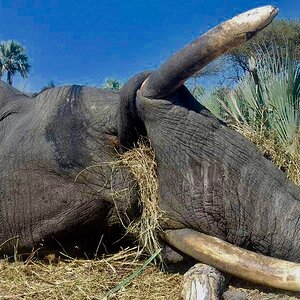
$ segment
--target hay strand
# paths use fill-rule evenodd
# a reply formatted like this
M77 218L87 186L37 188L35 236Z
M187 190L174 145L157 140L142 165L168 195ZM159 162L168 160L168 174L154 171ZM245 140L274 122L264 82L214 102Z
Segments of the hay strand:
M126 152L120 156L120 163L129 169L138 185L139 191L140 204L142 208L142 215L127 228L128 232L136 236L141 246L141 249L151 255L155 253L160 252L161 246L158 239L158 234L161 229L159 224L162 214L158 205L158 182L156 172L156 168L155 155L153 149L144 143L139 142L136 148ZM161 261L161 257L160 254L156 257Z

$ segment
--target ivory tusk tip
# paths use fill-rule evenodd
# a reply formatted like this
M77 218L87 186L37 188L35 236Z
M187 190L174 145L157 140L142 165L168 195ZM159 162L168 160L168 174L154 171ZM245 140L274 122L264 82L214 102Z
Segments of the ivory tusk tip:
M245 26L246 25L249 31L253 30L256 31L260 30L267 26L277 15L279 11L277 7L270 5L267 6L259 7L245 12L231 19L230 22L239 26L243 25Z
M218 57L242 44L251 38L262 29L269 25L278 13L279 10L273 6L269 5L250 10L239 15L213 28L172 56L156 71L152 73L148 79L141 87L142 94L146 97L156 99L162 99L176 91L186 80L209 63Z

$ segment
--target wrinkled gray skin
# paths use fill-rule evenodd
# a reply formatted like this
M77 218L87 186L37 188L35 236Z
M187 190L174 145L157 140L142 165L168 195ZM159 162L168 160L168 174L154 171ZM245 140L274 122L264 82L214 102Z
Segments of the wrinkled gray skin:
M119 223L119 214L126 223L138 216L138 193L132 186L132 179L126 169L106 167L105 163L118 159L115 147L121 151L120 144L130 148L141 134L147 135L156 154L159 185L160 207L168 218L162 226L166 228L191 228L220 238L234 244L269 255L293 261L300 261L300 223L300 189L286 179L284 174L260 154L252 143L214 117L192 97L186 88L182 87L166 100L145 99L137 89L148 75L141 74L126 84L121 94L90 87L68 86L49 89L34 97L29 97L2 82L0 88L0 243L5 243L0 251L7 253L12 251L15 240L4 242L17 235L20 251L54 244L71 245L92 240L92 248L96 246L102 234ZM78 173L90 166L95 166L83 171L74 182ZM113 238L117 239L118 235L112 231Z
M11 252L16 240L4 243L9 239L17 236L20 251L30 251L32 247L38 248L42 245L66 246L67 244L78 245L82 239L86 244L95 238L92 245L94 251L101 237L101 232L110 230L106 226L110 227L119 222L116 212L115 205L120 210L120 214L125 220L125 213L129 218L137 199L135 188L130 188L130 179L127 171L106 166L93 166L118 159L115 148L117 144L117 126L119 99L119 94L89 87L67 86L47 90L35 97L28 97L1 81L0 86L0 226L0 244L5 243L2 247L2 252ZM90 166L94 167L82 172L75 182L77 173ZM129 188L130 192L124 193L124 188ZM138 209L134 207L135 214Z

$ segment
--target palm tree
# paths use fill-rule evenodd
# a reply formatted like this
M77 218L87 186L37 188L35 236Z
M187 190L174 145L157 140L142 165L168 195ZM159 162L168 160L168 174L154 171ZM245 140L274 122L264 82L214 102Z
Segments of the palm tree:
M29 63L28 57L26 54L25 48L15 41L10 40L10 41L0 43L0 79L4 73L7 73L7 81L11 86L13 82L13 76L19 73L24 78L26 78L28 74L31 67Z

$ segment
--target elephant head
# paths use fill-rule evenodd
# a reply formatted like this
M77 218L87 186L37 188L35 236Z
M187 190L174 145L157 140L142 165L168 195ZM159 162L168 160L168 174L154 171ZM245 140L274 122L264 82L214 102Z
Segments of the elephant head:
M287 180L283 173L260 154L252 143L214 117L207 109L197 102L183 84L191 76L217 57L246 41L269 24L279 11L270 5L242 14L214 28L174 55L157 70L137 75L124 86L120 94L89 87L69 86L49 89L33 97L28 96L1 82L0 89L0 166L0 239L2 253L11 251L13 244L12 238L17 237L21 251L54 242L101 239L100 233L118 225L120 214L129 222L138 215L138 193L132 185L132 178L127 170L113 167L108 163L119 159L115 149L119 147L124 151L132 147L141 136L147 136L156 154L159 189L159 206L166 217L161 225L164 231L162 238L173 247L199 259L199 246L196 241L210 245L212 250L201 248L203 261L239 276L245 268L249 274L253 264L263 280L268 276L267 265L273 264L280 271L288 265L288 272L270 282L265 283L285 288L299 289L299 266L292 263L281 263L277 258L300 262L300 226L300 189ZM245 263L239 268L231 267L235 251L239 252ZM224 248L223 255L216 256L218 242ZM269 259L259 254L245 252L244 248L274 257ZM210 235L209 239L201 240L204 234Z
M163 237L174 248L223 270L254 281L287 289L300 289L299 265L282 263L262 256L256 256L250 252L242 252L231 244L273 257L300 262L300 237L298 221L300 212L300 189L287 179L284 174L258 152L255 146L245 138L214 117L206 108L199 104L183 85L188 78L218 56L244 42L268 24L277 13L277 9L268 6L242 14L212 29L174 55L157 70L151 73L140 74L126 84L121 95L121 122L119 128L119 138L124 147L130 147L140 134L147 134L156 155L159 190L160 207L167 217L167 221L162 225L165 230ZM230 242L219 244L220 240Z

